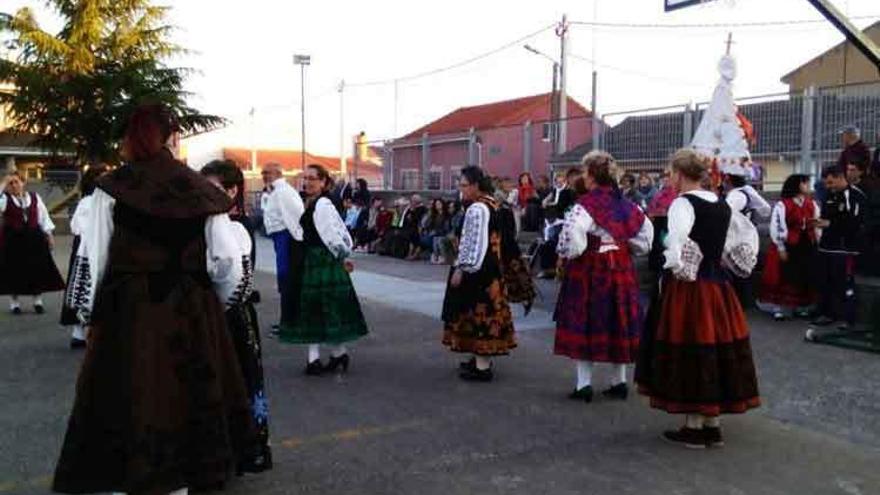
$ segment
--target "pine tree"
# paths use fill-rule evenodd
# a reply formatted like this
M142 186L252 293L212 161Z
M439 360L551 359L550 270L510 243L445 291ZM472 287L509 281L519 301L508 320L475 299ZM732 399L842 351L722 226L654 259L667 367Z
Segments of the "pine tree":
M184 131L190 132L207 130L223 124L223 118L202 114L188 105L184 82L191 69L169 66L167 61L187 52L170 41L171 26L165 23L169 7L151 5L148 0L47 0L47 5L53 8L64 21L62 29L54 35L41 29L30 9L24 8L12 14L0 14L0 32L14 56L11 60L0 60L0 80L13 84L15 91L0 94L0 103L7 106L15 132L36 134L38 140L34 144L54 153L74 153L76 165L101 162L119 163L118 144L129 115L138 104L145 102L162 102L178 114Z

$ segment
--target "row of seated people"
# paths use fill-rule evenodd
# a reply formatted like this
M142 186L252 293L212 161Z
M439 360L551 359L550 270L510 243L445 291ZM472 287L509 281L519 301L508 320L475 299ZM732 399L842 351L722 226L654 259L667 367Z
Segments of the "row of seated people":
M370 253L410 260L428 259L435 264L451 263L456 255L457 243L464 217L464 212L459 202L435 198L427 205L420 195L416 194L408 198L398 198L389 208L380 197L372 198L368 207L352 199L344 199L343 204L345 223L352 235L357 252Z

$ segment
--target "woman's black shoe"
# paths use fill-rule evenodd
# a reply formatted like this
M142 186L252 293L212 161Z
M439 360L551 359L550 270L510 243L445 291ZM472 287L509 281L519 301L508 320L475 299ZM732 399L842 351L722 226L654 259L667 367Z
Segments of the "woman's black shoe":
M494 374L491 368L483 370L477 369L475 366L474 368L462 370L459 375L462 380L469 381L490 382L494 378Z
M473 357L468 360L460 362L459 364L459 368L461 371L465 371L471 369L475 369L476 367L476 358Z
M569 394L569 398L575 400L581 400L585 402L592 402L593 396L593 388L589 385L582 388L576 390Z
M331 356L329 361L324 370L330 372L335 372L337 367L341 366L343 373L347 372L350 363L350 359L347 353L337 357Z
M87 346L87 342L84 340L80 339L72 338L70 342L70 349L79 349L84 348Z
M21 315L22 313L22 311L20 307L15 307L11 309L11 313L14 315Z
M322 364L320 360L316 360L307 364L305 370L305 374L312 376L317 376L322 374L324 370L324 366Z
M43 305L39 304L35 304L34 308L36 313L39 314L43 314L45 313L45 309Z
M626 383L620 383L609 388L603 391L602 394L605 397L612 399L626 400L628 395L628 387Z
M252 457L246 460L240 461L237 466L236 473L239 477L246 473L259 473L272 469L272 459L271 450L267 445L261 454Z

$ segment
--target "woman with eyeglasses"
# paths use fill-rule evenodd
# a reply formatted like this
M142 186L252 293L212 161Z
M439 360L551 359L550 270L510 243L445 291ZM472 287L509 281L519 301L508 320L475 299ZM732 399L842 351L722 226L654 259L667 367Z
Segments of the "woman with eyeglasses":
M451 269L443 305L442 319L444 323L443 343L453 352L472 354L472 358L460 364L460 377L465 380L487 382L493 380L492 360L494 356L507 355L516 345L513 321L502 271L502 243L503 235L498 202L492 197L493 189L490 180L479 167L470 166L461 170L459 186L463 202L470 204L466 210L457 259Z
M306 207L300 221L303 231L304 250L300 283L298 311L288 319L281 322L279 337L282 342L308 345L308 355L305 373L313 376L341 369L345 373L351 363L346 344L362 337L369 332L349 274L353 269L353 264L348 259L353 249L353 241L330 196L333 185L333 181L328 171L321 165L314 164L307 166L305 174ZM320 348L322 344L330 346L330 358L326 365L322 364L320 357Z

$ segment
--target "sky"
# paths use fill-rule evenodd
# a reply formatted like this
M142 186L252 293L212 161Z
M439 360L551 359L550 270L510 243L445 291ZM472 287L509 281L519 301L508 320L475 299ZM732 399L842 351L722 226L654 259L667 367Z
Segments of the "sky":
M449 0L442 2L377 0L356 2L335 0L312 2L273 0L180 0L171 2L170 24L178 27L173 38L193 53L173 63L199 70L187 83L197 109L229 118L232 125L208 137L220 146L300 149L300 68L293 65L293 53L304 53L312 56L312 65L306 69L306 149L312 153L339 156L344 133L347 154L351 137L361 131L376 141L405 134L457 108L546 92L551 88L551 61L522 49L524 42L558 59L560 42L551 28L488 57L449 71L398 83L396 107L393 83L364 86L358 84L375 81L390 81L452 65L500 47L558 22L565 13L570 21L618 23L672 23L705 24L823 19L807 0L720 0L672 13L663 13L663 0L544 0L540 2ZM786 92L779 78L844 39L827 22L803 25L763 27L659 29L570 26L567 92L583 104L590 105L592 60L598 62L598 112L604 114L707 101L718 78L716 64L725 50L727 35L732 31L739 72L734 91L737 98ZM854 21L861 29L880 18L878 0L835 0L835 4L851 16L877 16ZM48 29L57 29L58 21L40 0L0 0L0 11L8 12L29 5ZM347 85L342 95L344 115L341 119L339 84L343 79Z

